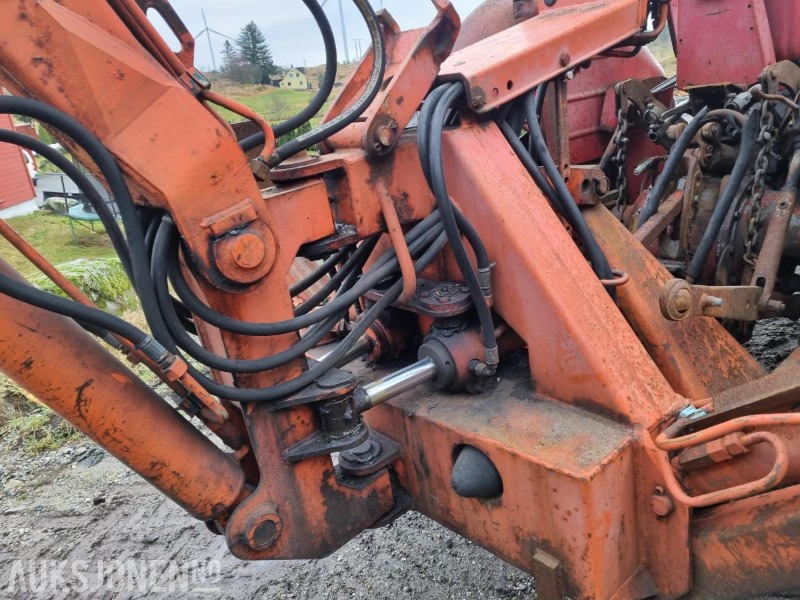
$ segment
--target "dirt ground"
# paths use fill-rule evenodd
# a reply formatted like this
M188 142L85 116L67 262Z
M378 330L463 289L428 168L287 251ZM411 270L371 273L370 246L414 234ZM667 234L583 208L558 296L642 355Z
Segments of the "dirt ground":
M440 600L449 599L535 599L534 579L419 514L409 513L387 528L365 532L326 560L246 563L229 556L224 542L107 454L84 439L51 453L33 456L4 445L0 462L0 596L15 598L102 598L189 597L339 600L399 598ZM771 368L796 346L798 326L788 321L774 321L759 328L748 347Z

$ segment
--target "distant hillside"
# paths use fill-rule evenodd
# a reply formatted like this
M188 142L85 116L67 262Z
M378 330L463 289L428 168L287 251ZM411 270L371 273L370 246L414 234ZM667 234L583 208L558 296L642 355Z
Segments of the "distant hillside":
M325 64L308 68L308 80L313 89L317 89L325 71ZM336 81L342 83L346 82L356 68L357 63L340 63L337 68Z

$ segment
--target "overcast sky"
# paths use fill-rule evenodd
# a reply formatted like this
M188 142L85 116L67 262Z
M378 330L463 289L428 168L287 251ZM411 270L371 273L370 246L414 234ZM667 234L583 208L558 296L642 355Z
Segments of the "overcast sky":
M302 66L304 61L309 67L324 63L324 50L319 33L309 12L300 0L170 0L191 33L196 35L204 29L201 8L205 13L210 28L228 36L235 38L243 25L253 19L261 29L271 49L276 64L283 66ZM431 0L370 0L376 11L382 7L388 9L403 30L427 25L436 14ZM366 51L369 46L368 32L352 0L341 0L347 34L350 58L355 59L355 40L361 39L362 50ZM327 0L324 7L336 36L340 62L345 60L342 45L341 20L339 14L339 0ZM207 39L204 35L196 41L196 65L202 70L210 70L212 62ZM463 20L482 0L451 0ZM220 52L225 38L212 34L212 41L218 65L221 61Z

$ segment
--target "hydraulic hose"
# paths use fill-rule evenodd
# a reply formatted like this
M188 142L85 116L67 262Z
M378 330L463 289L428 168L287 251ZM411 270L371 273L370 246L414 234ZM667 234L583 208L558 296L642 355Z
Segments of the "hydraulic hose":
M704 119L708 111L708 107L703 107L686 127L672 147L661 173L656 180L646 200L641 212L637 229L641 228L656 212L669 184L681 161L685 152L704 123Z
M335 84L338 63L335 37L324 10L316 0L302 0L312 14L322 35L326 56L324 77L319 89L308 106L289 119L273 126L273 132L276 138L287 134L306 123L320 111L330 96ZM242 150L246 152L265 143L265 135L263 131L241 140L240 145Z
M549 152L539 122L539 118L536 112L536 101L535 94L529 93L525 99L526 114L534 153L539 162L544 168L556 194L560 198L564 216L570 223L582 241L591 264L599 279L608 280L615 278L605 256L595 239L565 183ZM616 298L614 288L607 288L612 298Z
M449 108L465 93L460 83L446 84L447 88L436 103L430 121L429 141L431 187L435 197L443 226L455 258L474 303L481 327L485 353L484 363L491 369L495 369L499 362L499 355L491 312L485 298L484 293L477 275L473 269L461 237L447 188L444 172L444 165L442 141L443 129Z
M119 258L129 278L133 282L131 258L127 242L112 213L105 201L97 190L79 168L70 161L59 152L43 142L32 137L10 130L0 129L0 142L9 143L26 148L44 157L64 172L67 177L75 183L79 190L89 201L100 219Z
M738 193L752 160L760 123L760 111L754 111L748 118L744 128L739 152L729 181L724 192L715 207L708 225L705 230L686 272L686 279L690 282L696 281L701 275L710 251L718 236L724 221Z
M307 314L288 320L266 323L239 321L215 311L196 296L187 283L177 262L177 252L169 261L169 276L175 291L190 311L206 322L230 332L244 335L263 336L279 335L298 331L338 314L356 302L362 295L396 270L397 264L393 249L389 249L383 256L352 288L318 309ZM418 252L426 240L423 233L409 242L409 250ZM407 240L411 239L411 234L424 223L428 230L436 231L438 220L434 219L428 221L424 220L408 233Z
M295 379L277 384L269 388L258 389L244 388L237 388L221 384L207 377L189 364L189 371L210 393L229 400L243 402L273 402L298 391L309 385L332 368L334 368L368 329L378 316L394 302L402 291L402 281L397 281L384 294L354 325L353 329L337 346L320 361ZM415 269L418 274L433 261L442 249L447 241L445 234L442 231L415 264Z
M430 126L434 108L447 89L447 85L442 85L434 89L425 100L419 115L417 127L417 133L418 151L424 176L431 188L430 151ZM459 228L466 238L476 256L476 261L479 271L488 272L491 267L490 260L484 244L474 227L457 207L450 202Z
M341 268L316 292L305 302L295 309L295 316L301 316L308 313L318 306L334 291L335 291L351 272L358 270L363 266L374 248L374 244L370 243L373 240L368 240L361 244Z
M564 209L561 197L557 194L548 180L538 167L530 151L526 151L525 147L515 132L507 122L503 121L498 121L498 125L509 143L539 188L556 208L560 214L566 215L566 210ZM529 134L529 138L532 142L533 136Z
M160 341L168 339L168 332L158 309L158 305L154 292L144 237L136 208L121 170L113 156L92 133L77 121L62 111L36 100L11 96L0 96L0 113L23 115L43 122L59 130L84 149L103 175L119 208L125 228L127 243L130 253L134 288L139 296L146 319L155 339Z
M103 331L108 331L124 337L136 345L144 344L150 336L133 325L111 314L90 306L40 290L29 284L0 273L0 292L22 302L69 317L80 323L99 328Z
M290 293L294 298L305 291L329 273L345 256L352 247L348 246L337 251L325 260L312 272L290 287Z
M220 356L211 352L193 340L186 332L175 310L170 298L167 279L167 266L171 251L174 255L179 247L176 226L166 217L158 229L153 250L152 268L157 297L168 328L176 345L195 359L212 368L235 373L253 373L277 368L293 360L301 357L318 343L329 332L341 315L337 315L314 326L301 341L288 349L273 355L255 360L237 359Z
M370 78L365 89L357 100L340 114L311 131L296 138L284 144L277 148L268 163L270 167L276 166L289 157L320 142L341 130L356 120L371 104L379 92L386 66L386 51L382 31L374 11L367 0L353 0L365 21L367 25L372 43L374 56L374 63Z

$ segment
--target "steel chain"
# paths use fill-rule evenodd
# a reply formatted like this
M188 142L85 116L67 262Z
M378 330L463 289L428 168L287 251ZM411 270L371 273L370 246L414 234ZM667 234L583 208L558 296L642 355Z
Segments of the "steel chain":
M747 234L745 240L745 251L743 259L750 267L754 267L758 256L755 250L758 234L758 228L761 217L762 207L762 200L766 190L766 177L769 166L770 143L773 138L774 120L770 101L765 100L762 104L759 134L758 138L759 150L755 164L756 168L752 188L752 202Z
M617 174L616 185L618 193L615 210L620 220L623 219L625 207L627 206L627 199L626 195L627 181L626 171L627 163L627 147L629 142L627 135L629 124L625 114L626 112L621 105L617 115L618 121L615 133L617 149L613 159L617 167Z

